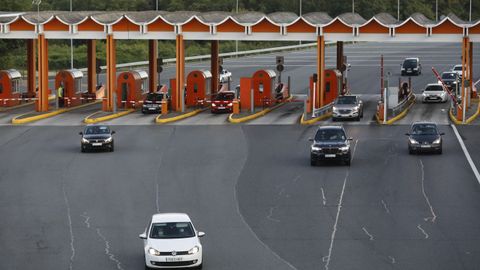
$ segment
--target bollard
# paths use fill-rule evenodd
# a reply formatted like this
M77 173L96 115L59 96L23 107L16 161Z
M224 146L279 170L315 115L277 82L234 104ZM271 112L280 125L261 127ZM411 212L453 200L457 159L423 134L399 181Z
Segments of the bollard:
M233 102L233 114L239 114L240 112L240 104L238 99L234 99Z
M164 98L161 102L161 114L163 115L167 115L168 113L168 103Z

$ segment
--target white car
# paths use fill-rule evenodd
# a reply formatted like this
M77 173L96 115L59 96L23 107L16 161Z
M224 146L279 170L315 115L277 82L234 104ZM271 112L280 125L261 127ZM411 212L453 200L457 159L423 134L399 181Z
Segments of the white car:
M138 235L144 242L145 264L145 269L172 268L189 268L202 269L203 262L202 253L202 247L199 238L204 236L205 232L197 232L188 215L183 213L161 213L153 215L151 220L144 233Z
M219 79L221 83L224 83L228 82L229 78L231 78L232 74L231 72L226 69L223 69L220 73Z
M462 77L462 65L455 65L452 69L451 71L457 73L460 78Z
M439 83L431 83L433 84L428 84L422 93L422 102L446 102L448 99L448 94L444 91L443 86Z

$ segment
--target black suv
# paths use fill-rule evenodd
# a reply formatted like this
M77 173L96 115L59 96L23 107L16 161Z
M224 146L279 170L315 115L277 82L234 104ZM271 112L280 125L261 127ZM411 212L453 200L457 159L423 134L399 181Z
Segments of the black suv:
M315 139L309 139L313 142L311 146L311 152L310 156L311 166L315 166L319 160L337 160L345 162L346 165L350 166L351 162L351 155L350 142L353 138L347 138L346 133L343 127L339 126L323 126L318 129L315 135Z
M409 154L413 154L419 152L434 152L438 154L442 154L442 138L441 136L445 134L439 132L436 124L431 122L417 122L412 124L411 128L409 133L405 133L408 137L408 144Z
M420 75L422 72L422 67L419 58L406 58L401 66L401 74L402 76L411 75Z
M154 93L149 93L147 94L142 106L142 113L146 114L147 113L153 112L158 113L161 111L161 102L164 98L168 100L169 98L168 94L163 93L153 92Z
M114 140L112 135L115 134L115 131L111 131L109 127L105 125L87 125L83 132L78 133L82 136L81 141L81 152L85 152L88 150L104 149L108 150L113 153L114 149Z

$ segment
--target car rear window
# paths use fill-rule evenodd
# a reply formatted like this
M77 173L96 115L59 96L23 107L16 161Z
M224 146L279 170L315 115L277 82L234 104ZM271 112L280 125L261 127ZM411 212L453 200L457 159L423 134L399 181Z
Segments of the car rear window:
M234 98L234 93L220 93L216 96L215 100L233 100Z
M456 73L443 73L442 75L442 79L455 79L456 77Z
M403 64L403 67L408 68L413 68L417 66L417 60L415 59L407 59L409 60L405 60Z
M193 228L190 222L169 222L165 223L153 223L150 233L150 238L157 239L180 238L187 238L195 236Z
M318 130L315 136L315 141L345 141L346 139L346 137L344 131L340 129L321 129L319 130Z
M154 93L150 93L148 94L146 99L150 101L161 101L163 99L164 95L165 94Z

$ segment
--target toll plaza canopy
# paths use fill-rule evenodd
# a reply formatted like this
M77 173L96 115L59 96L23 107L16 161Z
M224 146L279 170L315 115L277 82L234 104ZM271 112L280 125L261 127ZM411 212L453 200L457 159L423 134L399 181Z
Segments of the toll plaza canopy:
M85 12L44 11L40 12L0 12L0 39L36 39L39 34L44 34L46 39L106 39L109 34L115 39L175 40L177 35L182 35L185 40L243 40L316 41L319 35L330 41L370 41L393 42L404 41L427 42L458 42L464 37L468 37L473 42L480 42L480 20L472 22L465 22L453 14L444 17L439 21L432 21L422 14L416 13L405 20L399 21L389 14L385 13L378 14L371 18L367 19L356 13L345 13L334 18L323 12L309 13L301 16L288 12L278 12L266 15L258 12L246 12L242 13L178 11L174 12L158 11L120 12L91 11Z

